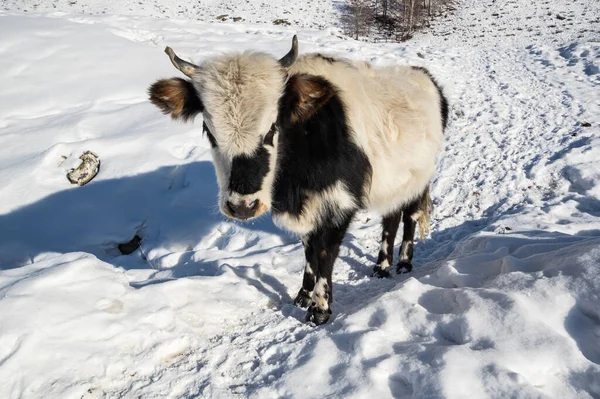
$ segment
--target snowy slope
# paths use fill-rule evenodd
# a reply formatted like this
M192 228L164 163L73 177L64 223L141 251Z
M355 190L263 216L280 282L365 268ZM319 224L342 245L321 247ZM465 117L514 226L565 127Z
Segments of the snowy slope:
M600 3L596 1L579 0L569 1L544 0L527 2L518 0L461 0L457 9L445 12L441 17L434 20L428 35L444 41L492 45L499 42L526 45L539 42L556 45L575 41L600 40Z
M238 23L216 23L143 17L0 13L0 301L0 398L203 397L301 397L594 398L600 396L600 128L600 47L594 25L578 24L557 43L552 28L540 27L540 36L509 40L482 20L480 28L491 29L485 40L465 43L464 36L425 34L403 45L375 45L343 40L331 32ZM300 285L304 263L300 241L276 229L267 217L247 225L226 221L215 208L217 191L208 148L198 125L173 124L146 101L145 89L158 77L179 76L162 51L166 43L194 62L223 51L257 49L279 56L287 51L292 33L299 33L301 52L322 51L381 63L426 65L444 86L453 107L446 145L433 186L434 224L430 238L415 247L415 271L383 281L371 278L380 232L377 215L361 214L353 224L334 271L335 310L330 324L315 329L303 322L304 312L290 304ZM65 175L85 150L92 150L102 159L101 173L81 189L69 184ZM121 257L115 247L137 233L144 237L141 250ZM521 1L512 3L525 13L532 5ZM573 9L598 9L591 0ZM497 4L483 1L481 13Z
M281 0L202 0L198 1L180 0L122 0L118 1L104 0L54 0L50 1L28 0L3 0L0 10L27 12L60 12L99 15L114 15L147 16L155 18L168 18L185 19L209 22L247 22L252 23L281 24L300 26L320 29L337 24L339 19L338 13L343 2L330 0L305 0L293 2Z

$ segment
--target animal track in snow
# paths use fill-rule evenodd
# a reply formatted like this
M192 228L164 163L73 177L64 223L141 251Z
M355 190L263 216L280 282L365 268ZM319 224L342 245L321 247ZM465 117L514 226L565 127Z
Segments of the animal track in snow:
M112 299L106 298L97 301L95 305L95 309L109 313L115 314L123 312L124 306L123 302L117 299Z
M447 288L434 288L434 289L427 291L418 298L418 303L430 313L443 315L444 314L458 314L466 312L470 306L470 302L467 296L461 291L457 289Z
M448 342L452 345L463 345L470 342L472 338L471 339L469 324L465 317L455 317L448 321L441 321L436 328L434 335L443 343Z
M200 243L197 247L199 249L214 249L219 250L224 249L228 242L227 235L229 231L229 227L222 225L213 230L213 232L204 237Z

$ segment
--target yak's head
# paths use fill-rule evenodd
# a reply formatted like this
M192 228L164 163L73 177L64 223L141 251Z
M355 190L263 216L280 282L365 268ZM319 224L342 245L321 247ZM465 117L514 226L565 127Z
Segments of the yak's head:
M159 80L149 87L150 100L166 114L170 114L172 118L185 121L193 119L199 113L203 114L203 128L211 144L214 163L220 189L219 204L221 212L230 217L244 220L258 216L270 210L278 149L279 135L282 125L297 124L308 118L329 96L321 78L307 75L289 76L289 70L296 60L298 52L297 38L294 36L291 50L282 58L278 60L267 54L251 52L214 57L197 66L181 59L168 46L165 50L175 67L190 79L173 78ZM285 115L280 115L280 109L285 109Z
M292 49L280 61L266 54L249 52L225 55L209 59L197 66L181 59L168 46L165 51L169 56L174 66L190 79L175 78L159 80L149 88L150 100L166 114L170 114L172 118L186 121L191 119L199 113L203 113L203 128L211 144L214 163L220 189L219 202L220 211L231 218L248 219L262 214L271 208L271 193L274 177L277 153L278 131L276 124L278 115L278 104L286 83L287 70L294 62L297 56L297 40L294 35Z
M203 113L203 128L211 144L214 163L220 189L219 204L221 212L230 217L244 220L258 216L270 210L278 149L279 135L282 125L297 124L308 118L329 96L322 79L314 76L304 75L289 76L289 70L296 60L298 52L297 39L294 35L291 50L282 58L278 60L267 54L251 52L214 57L197 66L181 59L168 46L165 51L169 56L174 66L187 76L189 80L177 78L159 80L149 87L150 100L166 114L170 114L172 118L186 121L192 119L199 113Z

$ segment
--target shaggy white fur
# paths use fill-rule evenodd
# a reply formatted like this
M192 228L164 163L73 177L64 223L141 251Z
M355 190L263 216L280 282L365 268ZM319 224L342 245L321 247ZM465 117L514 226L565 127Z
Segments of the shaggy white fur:
M315 288L312 294L312 301L318 308L326 310L329 309L329 303L327 298L327 294L328 286L327 279L320 277L317 281Z
M297 217L288 213L278 213L273 216L275 224L303 236L311 232L314 228L320 224L322 218L326 213L326 208L333 209L333 214L328 215L334 220L330 220L335 225L340 224L345 218L345 211L357 209L357 204L356 199L349 192L344 183L340 181L322 191L306 193L306 197L301 215Z
M308 55L298 58L289 73L305 73L323 76L338 87L345 106L355 142L363 149L372 165L373 172L368 193L368 207L384 216L413 200L423 192L433 177L437 155L443 147L443 127L438 105L440 100L438 91L431 79L423 72L409 67L388 67L376 68L365 62L353 62L349 60L341 60L332 63L321 56Z
M337 87L346 109L353 140L366 154L372 166L372 177L366 190L368 208L385 215L415 199L424 191L434 174L436 158L443 145L443 129L439 106L440 100L437 88L425 72L409 67L373 67L368 63L337 59L333 62L314 53L299 57L287 73L292 74L301 73L323 76ZM241 154L251 155L255 152L277 117L279 99L284 89L286 73L277 60L266 54L246 52L241 54L226 55L210 59L201 65L193 79L205 107L204 118L219 145L213 152L217 177L221 189L219 206L224 213L226 200L236 203L258 199L262 202L261 213L270 209L271 192L277 155L277 140L270 152L270 170L259 192L245 196L228 192L231 163L234 156ZM334 203L347 210L357 205L344 185L339 183L322 193L312 193L302 216L298 218L283 214L274 218L277 224L301 235L307 234L319 224L326 203Z

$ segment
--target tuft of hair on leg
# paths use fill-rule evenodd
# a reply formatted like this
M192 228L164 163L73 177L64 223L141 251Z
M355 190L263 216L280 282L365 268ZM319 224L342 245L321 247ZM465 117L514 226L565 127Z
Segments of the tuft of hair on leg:
M418 223L419 232L419 236L420 240L424 242L426 240L426 236L430 233L430 214L433 207L431 199L429 193L429 186L423 193L420 199L417 210L412 216L413 220Z

